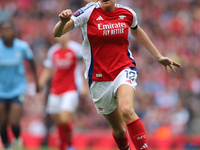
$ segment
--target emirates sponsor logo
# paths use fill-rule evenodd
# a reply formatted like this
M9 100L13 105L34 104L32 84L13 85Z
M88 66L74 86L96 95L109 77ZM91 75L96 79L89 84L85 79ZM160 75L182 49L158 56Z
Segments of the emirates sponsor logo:
M100 23L99 25L98 23L98 29L101 30L115 29L124 28L126 28L126 24L124 23L115 23L111 24L113 23L105 24Z

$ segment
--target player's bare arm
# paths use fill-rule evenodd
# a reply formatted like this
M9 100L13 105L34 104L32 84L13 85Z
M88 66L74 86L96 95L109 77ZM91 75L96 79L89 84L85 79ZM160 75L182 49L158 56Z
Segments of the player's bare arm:
M51 77L53 72L51 68L44 68L44 70L43 70L41 75L39 79L39 88L42 89L47 82Z
M172 60L167 57L162 56L151 41L145 32L138 26L138 28L136 29L131 29L131 33L145 48L155 57L157 61L165 67L167 74L168 72L167 67L169 67L173 72L177 72L172 68L172 65L177 67L180 68L181 66L180 64Z
M55 37L59 37L66 33L72 29L74 28L74 23L72 19L71 20L72 13L73 12L69 9L62 11L59 15L60 20L56 25L54 28L53 32L54 36Z
M36 64L34 59L30 59L32 60L29 60L30 65L33 72L34 77L36 85L36 92L39 92L39 88L38 79L37 73Z

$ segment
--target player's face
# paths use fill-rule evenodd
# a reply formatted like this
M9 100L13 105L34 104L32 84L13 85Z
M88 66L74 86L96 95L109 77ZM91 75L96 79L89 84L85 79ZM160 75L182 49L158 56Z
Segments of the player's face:
M115 7L116 0L99 0L102 8L103 9L107 11L112 11L116 8Z
M11 27L13 26L8 23L4 23L2 26L1 31L1 35L4 40L12 40L14 37L14 29Z

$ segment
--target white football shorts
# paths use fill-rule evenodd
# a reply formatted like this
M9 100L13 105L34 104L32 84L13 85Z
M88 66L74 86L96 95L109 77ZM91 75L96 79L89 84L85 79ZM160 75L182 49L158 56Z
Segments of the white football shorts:
M116 92L120 85L124 84L129 85L135 89L137 85L136 78L137 80L137 74L138 74L135 68L133 67L128 67L119 73L117 77L116 77L114 81L110 81L98 82L92 81L92 83L90 87L90 91L92 95L93 102L95 106L98 113L100 114L104 114L106 115L112 113L116 108L118 104L118 101L116 97Z
M79 99L79 95L77 91L69 91L67 92L66 92L60 95L50 94L49 95L47 103L47 105L46 109L47 113L52 114L58 114L62 111L67 111L73 113L75 112L78 105Z

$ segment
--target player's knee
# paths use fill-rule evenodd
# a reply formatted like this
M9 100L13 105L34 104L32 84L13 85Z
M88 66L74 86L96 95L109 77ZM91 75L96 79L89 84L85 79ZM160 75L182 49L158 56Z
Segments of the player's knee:
M126 105L124 106L123 106L120 108L122 113L123 118L127 120L132 119L135 114L134 109L131 107L127 105Z
M11 126L18 126L20 124L18 120L13 119L12 118L9 122Z
M65 124L71 121L72 114L71 113L66 111L62 111L59 115L59 120L60 124Z
M61 125L67 124L67 120L63 119L62 118L59 122L60 126Z
M62 117L61 115L59 122L59 124L66 124L71 120L67 117L62 116L64 117Z

